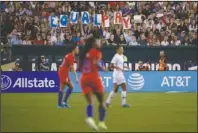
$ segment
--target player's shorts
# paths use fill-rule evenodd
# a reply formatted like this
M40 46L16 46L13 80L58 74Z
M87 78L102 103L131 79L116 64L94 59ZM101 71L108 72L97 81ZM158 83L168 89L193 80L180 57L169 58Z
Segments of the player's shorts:
M85 94L85 95L89 93L94 92L103 93L104 91L104 87L102 81L99 76L94 76L96 77L90 76L83 76L82 74L80 81L80 83L83 94Z
M123 73L118 74L114 73L113 74L113 83L116 83L118 85L122 85L120 84L126 83L125 77Z
M59 78L60 82L60 83L65 84L66 83L70 83L71 81L68 73L67 72L63 72L59 70L58 73Z

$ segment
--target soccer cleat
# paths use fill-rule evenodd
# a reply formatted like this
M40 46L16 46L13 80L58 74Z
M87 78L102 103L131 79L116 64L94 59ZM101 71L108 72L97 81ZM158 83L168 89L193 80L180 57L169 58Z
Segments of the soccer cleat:
M96 124L95 123L94 119L90 117L88 117L88 119L87 117L85 121L89 126L89 127L96 131L98 131L99 130Z
M67 108L71 108L71 106L67 103L66 102L64 106Z
M129 104L125 104L121 106L124 108L129 108L131 106Z
M65 105L61 105L63 104L59 105L58 104L58 108L65 108Z
M103 130L107 130L108 129L105 123L106 122L99 122L98 127Z
M62 101L61 106L63 106L63 108L70 108L71 107L68 103L64 102L63 103Z

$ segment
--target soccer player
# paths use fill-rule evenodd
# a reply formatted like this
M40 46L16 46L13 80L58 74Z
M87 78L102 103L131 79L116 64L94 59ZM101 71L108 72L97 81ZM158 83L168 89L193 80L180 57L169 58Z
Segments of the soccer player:
M112 98L113 98L115 93L117 92L119 87L121 86L122 87L121 98L122 103L121 103L123 107L130 107L126 102L127 90L126 86L126 82L123 71L124 71L124 61L123 54L124 50L122 46L118 46L117 48L117 52L114 56L111 62L111 63L110 67L113 68L113 78L114 88L110 93L108 97L106 102L106 106L109 107L111 103ZM127 66L126 68L128 68Z
M74 74L76 79L77 84L78 82L78 78L75 70L74 69L74 65L75 55L79 53L79 49L77 45L75 45L72 47L72 51L65 56L63 60L61 65L60 66L58 71L58 75L60 80L60 88L58 98L58 107L62 108L66 107L69 108L70 106L67 101L68 101L68 99L71 94L73 89L73 85L70 79L69 74L69 73L71 69ZM68 87L67 92L64 91L64 90L67 85Z
M159 65L159 69L157 70L162 71L166 71L168 69L167 64L167 58L164 51L160 51L160 56Z
M86 119L86 123L93 129L97 131L97 130L102 129L107 129L107 126L106 126L104 121L106 112L104 100L104 88L98 71L98 67L105 71L107 70L103 67L102 67L100 62L102 55L100 51L99 50L101 46L101 42L100 39L97 39L92 37L88 39L83 51L82 52L80 55L80 62L79 66L82 73L80 81L82 91L88 104L86 110L87 117ZM99 103L99 122L98 127L96 124L93 118L93 94L95 94Z

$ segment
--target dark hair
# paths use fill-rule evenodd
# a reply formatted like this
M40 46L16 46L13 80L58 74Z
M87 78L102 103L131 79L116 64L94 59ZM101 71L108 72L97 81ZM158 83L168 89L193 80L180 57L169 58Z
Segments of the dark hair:
M124 46L121 45L119 45L116 47L116 51L117 50L122 47Z
M87 40L85 45L83 49L80 53L79 62L79 68L80 70L83 65L85 57L88 51L92 48L94 43L96 39L93 37L92 37Z
M75 43L71 46L71 51L73 51L78 45Z

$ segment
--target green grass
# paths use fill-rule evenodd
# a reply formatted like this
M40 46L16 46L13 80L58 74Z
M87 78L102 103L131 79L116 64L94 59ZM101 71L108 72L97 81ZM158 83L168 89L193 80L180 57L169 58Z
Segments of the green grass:
M108 131L132 132L141 131L152 131L150 132L161 131L167 132L171 131L192 132L197 132L197 93L177 93L173 94L161 93L129 93L127 99L128 97L128 103L132 104L133 107L129 108L122 108L120 105L120 94L117 94L113 100L112 107L107 110L106 123L108 127ZM69 109L57 109L57 95L54 93L47 93L43 94L39 93L30 94L24 93L26 94L2 94L2 132L25 132L29 131L34 132L66 132L73 131L71 132L84 131L91 131L88 126L84 123L85 117L85 100L82 94L74 93L70 98L69 104L73 107ZM97 106L95 106L95 119L98 120ZM95 100L96 104L98 102Z

